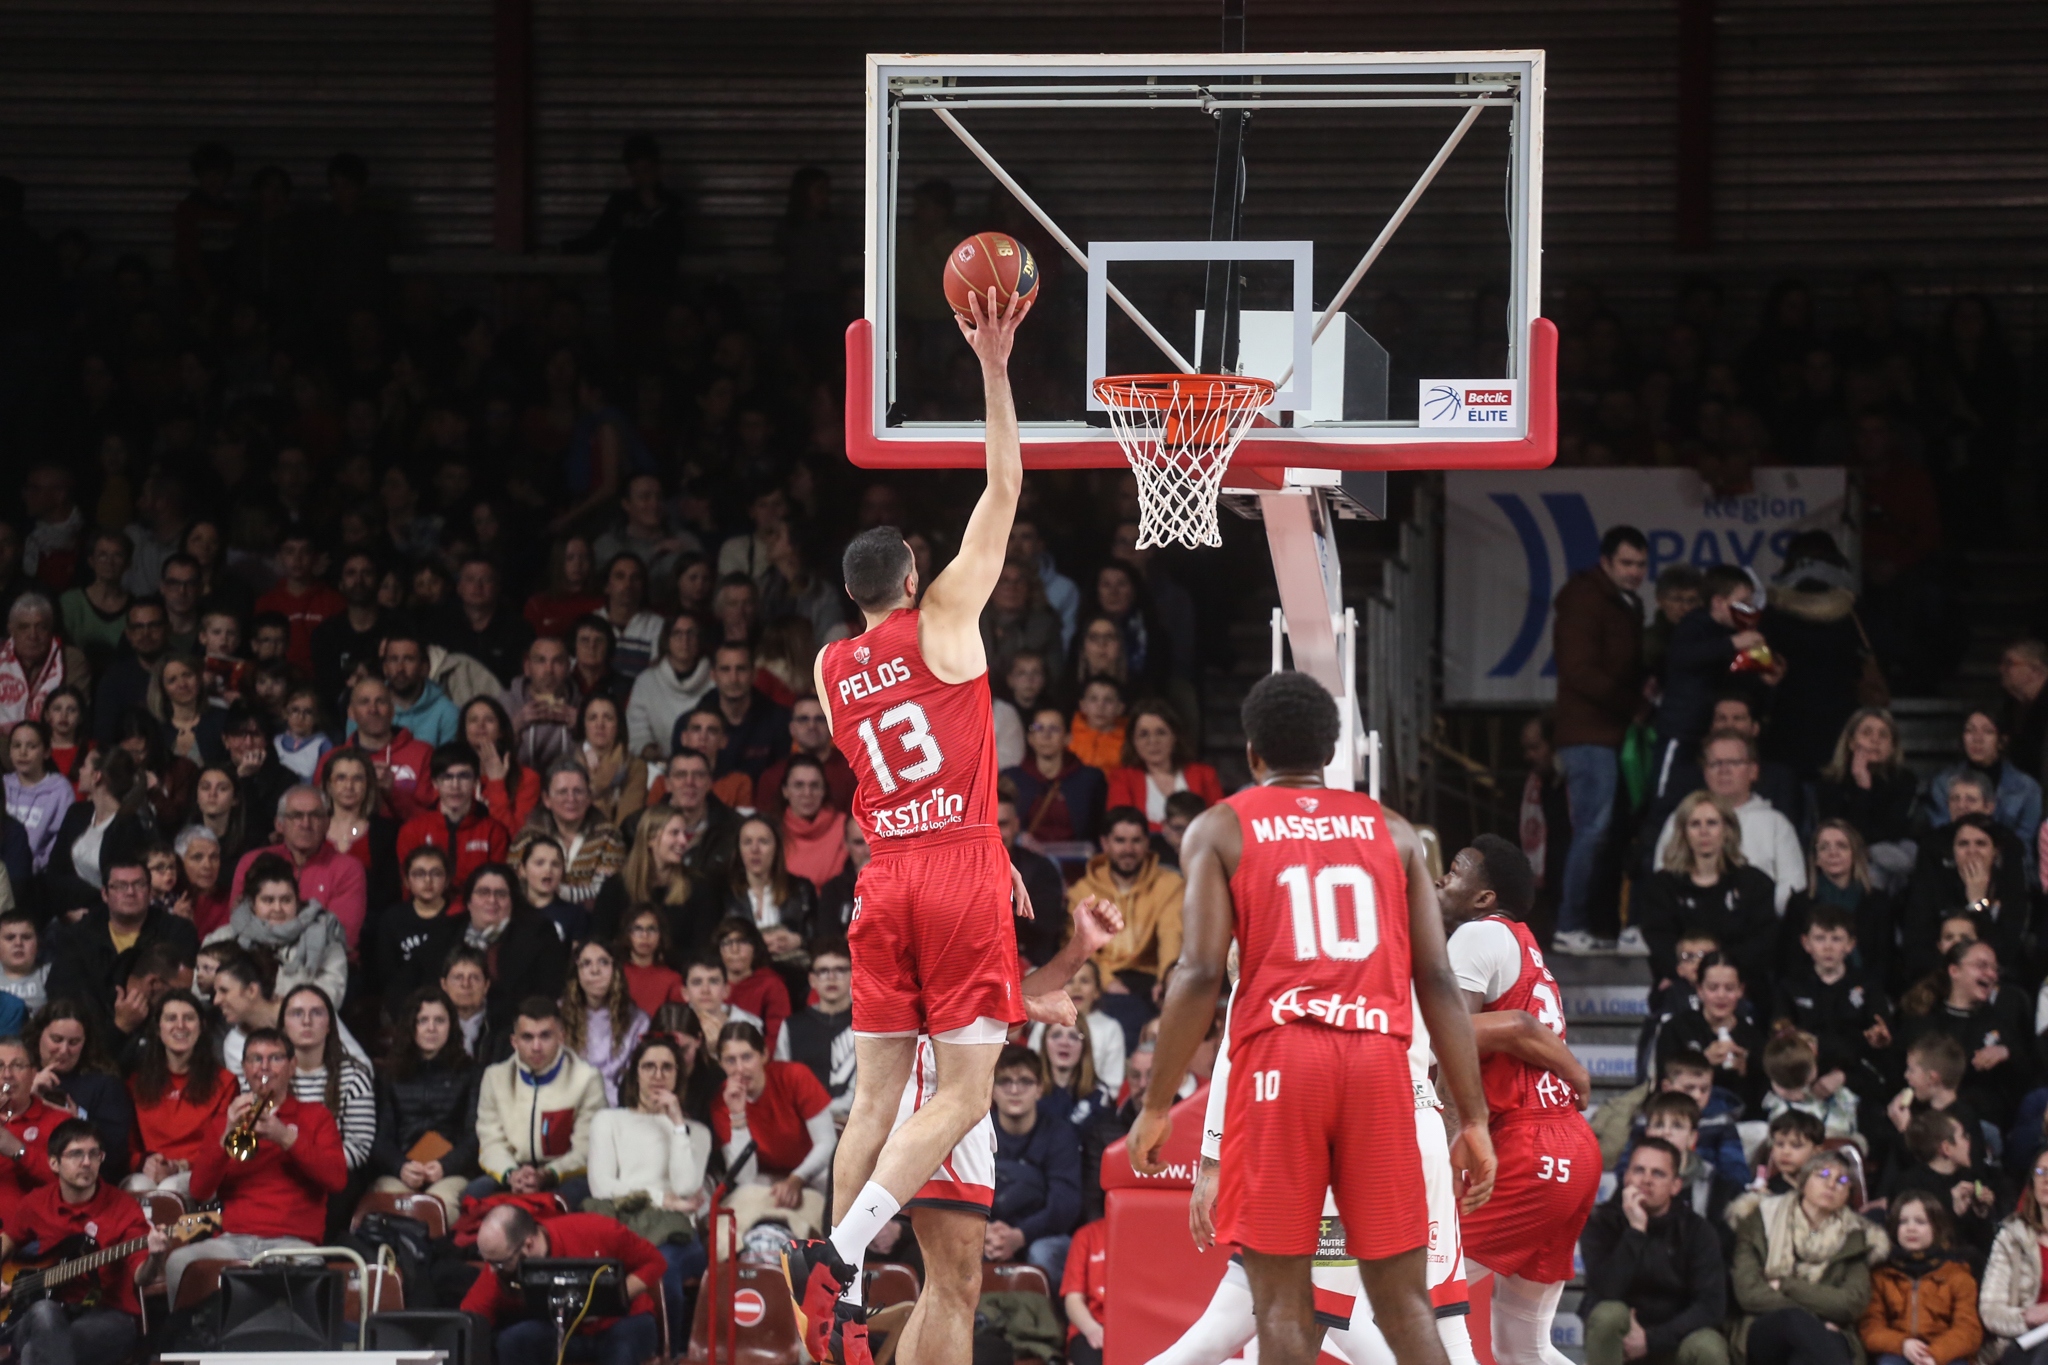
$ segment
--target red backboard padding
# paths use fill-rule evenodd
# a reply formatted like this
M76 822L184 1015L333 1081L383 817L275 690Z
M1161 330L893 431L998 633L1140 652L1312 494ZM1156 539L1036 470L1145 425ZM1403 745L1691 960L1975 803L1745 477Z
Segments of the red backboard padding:
M1531 325L1527 395L1529 435L1519 440L1430 440L1418 433L1418 440L1369 445L1261 438L1255 433L1244 438L1233 457L1234 468L1314 467L1360 470L1540 469L1555 461L1557 432L1556 387L1557 329L1548 319L1536 318ZM846 332L847 379L844 424L849 461L863 468L979 468L986 462L984 443L979 439L887 438L877 435L874 407L875 340L872 322L856 318ZM1023 440L1023 460L1027 469L1120 468L1126 463L1120 448L1107 431L1089 439Z

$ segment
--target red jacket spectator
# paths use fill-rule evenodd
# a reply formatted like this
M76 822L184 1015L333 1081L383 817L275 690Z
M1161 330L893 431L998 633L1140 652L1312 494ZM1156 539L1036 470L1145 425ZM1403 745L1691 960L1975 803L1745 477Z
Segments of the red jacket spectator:
M318 901L338 919L346 932L351 960L356 957L358 940L366 915L366 877L362 863L348 853L343 853L324 842L298 870L297 880L301 898ZM246 873L257 857L268 852L292 861L288 846L280 844L251 850L238 861L232 880L230 904L239 904L243 896Z
M545 1256L554 1258L619 1260L627 1274L647 1286L658 1288L666 1271L666 1262L659 1250L609 1216L594 1214L568 1214L542 1220L539 1227L548 1244ZM527 1311L523 1300L508 1289L496 1273L487 1268L475 1280L460 1305L462 1311L479 1315L497 1326L501 1316L520 1315ZM618 1319L587 1317L578 1329L578 1335L596 1335L609 1329ZM628 1309L632 1316L654 1312L651 1294L644 1292L633 1299Z
M233 1161L218 1140L203 1143L193 1161L190 1192L197 1202L219 1196L223 1205L223 1226L226 1233L260 1237L305 1237L326 1225L328 1198L341 1192L347 1182L346 1157L334 1118L324 1106L302 1103L288 1094L274 1111L281 1124L298 1127L298 1136L289 1151L269 1141L259 1141L248 1161Z
M44 1255L72 1236L88 1236L99 1250L148 1235L151 1227L135 1197L121 1188L118 1181L102 1178L91 1200L75 1205L64 1202L61 1187L54 1183L39 1187L21 1200L5 1218L5 1233L17 1248L36 1242ZM100 1295L98 1306L139 1315L139 1295L133 1279L149 1253L142 1247L125 1258L53 1288L53 1297L74 1304L91 1292Z
M137 1090L135 1077L127 1080L134 1116L129 1152L138 1170L147 1154L156 1154L172 1160L196 1163L201 1147L217 1143L225 1128L225 1115L239 1088L235 1075L222 1069L209 1098L203 1102L186 1098L190 1076L171 1076L163 1094L153 1103L145 1102Z
M315 628L327 619L346 611L347 603L338 591L323 583L316 583L303 593L292 592L285 581L280 580L271 590L257 599L255 609L256 614L276 613L285 617L289 624L288 660L307 678L313 675L312 635Z
M729 982L727 1004L761 1018L767 1053L773 1056L780 1029L792 1013L790 996L781 976L773 969L764 965L756 968L747 977Z
M56 1178L49 1161L47 1143L53 1129L69 1115L48 1105L38 1096L33 1096L28 1107L3 1127L27 1148L21 1157L12 1162L0 1157L0 1218L11 1219L24 1198L37 1188L53 1184Z
M1083 1296L1087 1310L1097 1323L1106 1326L1107 1243L1107 1224L1104 1218L1080 1226L1073 1234L1061 1283L1057 1288L1057 1297L1063 1301L1068 1294L1079 1294ZM1069 1342L1081 1334L1081 1329L1070 1323L1068 1330Z
M508 830L520 830L538 804L542 789L541 775L530 767L521 766L515 791L508 794L504 781L480 777L478 793L478 802Z
M455 865L450 887L460 887L476 869L488 863L505 861L510 837L505 826L478 805L473 804L468 814L458 825L452 826L438 807L414 816L400 829L396 846L397 862L402 869L411 851L422 846L432 846L448 852Z
M780 1175L795 1171L810 1153L812 1142L806 1122L831 1107L830 1095L805 1065L794 1062L770 1061L765 1064L765 1084L761 1096L746 1105L747 1126L756 1147L757 1169L764 1174ZM722 1100L712 1105L712 1126L721 1146L733 1140L730 1114Z
M683 976L672 968L658 964L642 965L627 962L623 965L628 995L640 1010L652 1019L664 1003L682 999Z
M328 764L336 753L354 750L364 753L372 763L386 765L391 772L392 786L387 800L388 812L401 823L435 807L436 800L430 777L432 747L413 737L407 728L397 726L387 744L377 749L364 748L357 737L351 737L347 743L324 754L316 770L315 783L323 785Z
M1141 767L1118 767L1108 773L1106 809L1128 806L1148 813L1149 828L1155 833L1162 822L1150 819L1148 781L1148 773ZM1221 802L1225 796L1218 776L1212 765L1196 762L1187 764L1179 773L1185 789L1201 797L1209 806Z

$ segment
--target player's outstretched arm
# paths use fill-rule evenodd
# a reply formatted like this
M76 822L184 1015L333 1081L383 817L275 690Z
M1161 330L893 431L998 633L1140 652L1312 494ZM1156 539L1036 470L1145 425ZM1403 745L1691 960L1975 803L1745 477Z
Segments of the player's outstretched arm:
M1503 1053L1553 1073L1573 1089L1576 1106L1583 1109L1590 1095L1590 1077L1584 1066L1561 1038L1526 1011L1509 1010L1473 1015L1472 1020L1477 1050L1482 1057L1496 1053Z
M957 555L925 590L921 608L927 621L941 628L924 642L928 657L935 646L948 657L971 640L975 652L980 650L979 619L1002 570L1022 484L1022 469L1017 420L1007 367L1015 331L1029 307L1029 300L1015 297L999 310L992 289L987 296L970 295L975 325L961 319L960 328L981 362L985 391L986 419L987 485L969 520Z
M1477 1210L1490 1195L1497 1166L1486 1124L1487 1111L1471 1017L1450 965L1435 892L1418 835L1406 821L1387 811L1386 822L1403 861L1409 902L1409 933L1416 1004L1429 1028L1440 1078L1455 1107L1460 1128L1451 1149L1452 1167L1465 1183L1461 1204L1466 1213Z
M1155 1174L1162 1168L1161 1151L1172 1133L1169 1112L1191 1059L1214 1023L1216 1003L1225 975L1233 927L1233 909L1228 880L1242 850L1242 831L1236 812L1225 804L1205 810L1189 827L1183 841L1182 861L1186 884L1183 902L1183 935L1181 955L1162 1004L1152 1076L1143 1108L1126 1144L1134 1169L1141 1174Z

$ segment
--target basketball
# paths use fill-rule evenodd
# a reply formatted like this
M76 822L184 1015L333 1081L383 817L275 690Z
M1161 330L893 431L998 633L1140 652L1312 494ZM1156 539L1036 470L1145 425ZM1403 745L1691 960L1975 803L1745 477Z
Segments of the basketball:
M1039 281L1035 260L1027 247L1010 236L999 232L982 232L962 240L950 253L944 275L944 289L949 304L960 317L972 322L969 294L981 294L986 305L988 289L995 288L997 308L1007 308L1013 296L1022 295L1028 309Z

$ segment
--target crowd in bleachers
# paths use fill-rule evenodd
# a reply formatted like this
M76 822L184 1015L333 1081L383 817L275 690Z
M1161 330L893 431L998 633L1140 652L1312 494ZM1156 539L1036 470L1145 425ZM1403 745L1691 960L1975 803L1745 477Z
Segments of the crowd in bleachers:
M127 1266L176 1308L195 1261L347 1237L364 1211L405 1208L450 1231L406 1276L412 1300L498 1315L478 1260L550 1245L561 1254L623 1254L681 1346L715 1200L757 1251L818 1228L853 1075L845 933L868 848L849 818L853 777L808 695L816 649L857 629L837 550L856 531L902 525L928 582L962 516L965 484L858 477L844 462L836 369L844 292L829 178L793 177L780 307L680 273L680 202L645 138L627 144L626 183L565 247L608 253L609 327L574 287L510 289L495 307L448 306L435 284L395 270L368 165L344 154L309 195L282 167L242 177L225 147L192 157L193 189L166 217L163 268L141 254L100 262L89 236L38 221L25 190L0 179L0 387L18 502L0 519L0 1224L13 1245L52 1237L64 1209L146 1198L157 1208L221 1202L222 1236L138 1252ZM2012 366L1982 301L1959 299L1936 334L1905 328L1882 281L1865 282L1855 323L1823 334L1803 289L1774 293L1761 335L1723 346L1717 293L1688 284L1656 359L1582 292L1566 300L1561 392L1567 464L1684 462L1739 492L1755 464L1847 460L1862 471L1863 607L1879 673L1844 607L1852 581L1839 550L1817 541L1766 586L1731 570L1666 569L1642 623L1626 536L1559 603L1560 708L1533 729L1524 847L1545 858L1563 952L1623 950L1614 919L1628 878L1627 948L1648 955L1660 1087L1692 1096L1703 1157L1673 1176L1727 1207L1756 1183L1780 1189L1818 1144L1846 1140L1862 1200L1934 1185L1995 1285L2000 1247L2043 1221L2029 1196L2047 1092L2039 1090L2030 1002L2048 653L2024 641L2008 652L2008 704L1969 718L1954 770L1923 787L1872 693L1914 678L1920 641L1940 638L1944 524L1980 515L2024 438L1999 391ZM1019 934L1034 964L1056 952L1084 895L1113 899L1126 928L1070 986L1079 1014L1003 1055L997 1082L998 1186L985 1255L1040 1268L1063 1291L1070 1350L1100 1349L1101 1152L1126 1130L1150 1084L1156 988L1179 952L1181 832L1225 787L1199 760L1195 600L1167 562L1137 546L1129 493L1113 480L1031 480L985 624L1004 786L1000 816L1036 915ZM1608 1106L1617 1141L1682 1139L1688 1111L1655 1094ZM918 192L917 243L960 235L941 187ZM950 399L943 365L906 370L912 408ZM120 1333L108 1319L39 1317L37 1331ZM553 1340L500 1338L500 1359L545 1359ZM877 1243L889 1260L917 1261L906 1224ZM603 1324L618 1351L643 1346L644 1323ZM225 1155L231 1133L253 1139L248 1161Z

